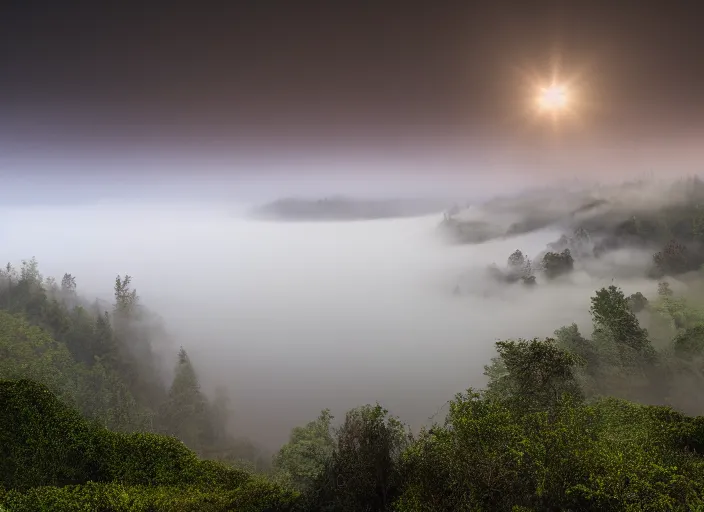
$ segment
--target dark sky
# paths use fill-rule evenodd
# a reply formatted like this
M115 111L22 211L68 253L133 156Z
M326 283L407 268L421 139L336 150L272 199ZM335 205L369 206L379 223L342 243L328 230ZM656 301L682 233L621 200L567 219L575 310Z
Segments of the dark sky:
M265 145L280 139L316 144L323 140L365 145L386 144L402 137L426 140L480 136L518 140L537 129L525 120L525 107L534 91L529 76L547 77L557 61L565 78L574 79L582 97L581 122L591 130L686 130L702 121L704 106L704 36L696 2L577 1L553 2L363 2L240 1L232 2L182 2L160 7L135 7L119 2L14 2L0 8L0 103L4 142L33 139L153 142L168 139L257 143Z

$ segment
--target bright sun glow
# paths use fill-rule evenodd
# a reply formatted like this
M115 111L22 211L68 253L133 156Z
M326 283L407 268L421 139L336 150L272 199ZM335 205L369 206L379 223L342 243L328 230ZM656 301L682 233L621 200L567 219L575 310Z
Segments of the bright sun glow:
M539 104L542 109L556 111L565 107L567 103L567 93L564 86L554 84L550 86L542 89L539 99Z

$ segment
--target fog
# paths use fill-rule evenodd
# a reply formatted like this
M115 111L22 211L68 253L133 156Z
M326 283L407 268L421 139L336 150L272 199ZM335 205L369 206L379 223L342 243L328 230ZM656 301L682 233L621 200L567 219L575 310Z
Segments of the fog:
M13 263L36 255L43 275L61 277L65 271L76 275L80 294L110 299L116 274L130 274L143 302L162 316L173 339L173 348L160 355L168 366L174 364L177 345L182 344L192 357L206 390L223 383L232 393L238 432L273 449L285 441L290 429L315 417L319 410L328 406L338 417L354 406L378 401L413 426L421 425L458 391L484 384L483 367L494 354L493 342L499 338L548 336L558 327L575 322L589 334L589 298L596 288L612 283L609 271L577 270L568 281L530 289L520 286L501 289L486 277L485 267L494 261L501 266L516 248L533 257L562 234L551 229L477 245L450 245L437 233L442 214L412 219L332 223L279 223L247 220L243 213L250 205L204 205L193 202L155 204L144 201L71 207L5 209L0 238L5 257ZM656 286L640 278L617 283L627 292L651 293ZM610 256L615 263L628 264L639 260L636 255L621 252ZM462 296L451 293L458 283L462 283Z

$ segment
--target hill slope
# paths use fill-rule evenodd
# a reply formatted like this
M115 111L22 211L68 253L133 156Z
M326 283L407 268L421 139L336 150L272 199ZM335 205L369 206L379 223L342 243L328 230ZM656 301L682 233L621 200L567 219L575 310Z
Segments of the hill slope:
M0 476L0 484L9 491L0 501L10 510L142 510L146 511L167 510L290 510L297 495L241 471L216 462L200 460L177 439L150 433L116 433L85 420L78 412L59 401L45 386L28 380L0 381Z

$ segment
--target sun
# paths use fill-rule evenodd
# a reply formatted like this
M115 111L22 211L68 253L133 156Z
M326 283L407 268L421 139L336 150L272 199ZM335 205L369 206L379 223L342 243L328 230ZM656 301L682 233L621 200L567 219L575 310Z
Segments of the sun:
M581 63L574 62L568 67L562 66L560 53L557 48L549 58L549 68L532 66L516 65L514 69L516 76L516 92L520 91L520 101L514 103L521 108L515 109L516 118L526 123L525 128L533 127L539 130L551 127L556 132L573 132L584 128L593 121L593 115L603 108L596 94L598 84L593 83L590 76L595 63L589 61Z
M548 87L542 89L538 99L538 104L541 109L556 112L566 108L568 101L568 96L566 87L559 84L553 84Z

